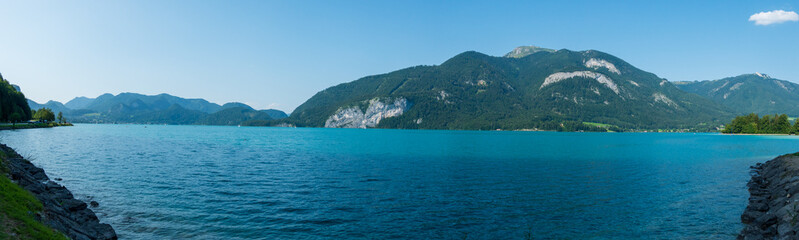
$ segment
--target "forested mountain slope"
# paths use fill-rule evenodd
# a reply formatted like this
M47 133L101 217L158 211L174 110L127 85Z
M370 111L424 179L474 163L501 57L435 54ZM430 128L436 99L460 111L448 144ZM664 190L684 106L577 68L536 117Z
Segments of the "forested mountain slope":
M755 113L760 115L781 114L787 114L793 117L799 116L799 84L783 80L772 78L766 74L756 73L754 74L746 74L717 80L703 81L694 81L676 82L675 85L685 91L698 94L728 107L739 113Z
M596 50L582 51L559 50L555 51L540 48L520 47L503 57L495 57L472 51L462 53L437 66L418 66L378 75L365 77L355 81L338 85L321 91L296 109L286 121L299 126L324 127L365 127L443 129L542 129L563 130L563 126L588 122L614 125L626 129L702 128L729 120L733 116L728 108L697 95L684 92L665 80L635 67L617 57Z

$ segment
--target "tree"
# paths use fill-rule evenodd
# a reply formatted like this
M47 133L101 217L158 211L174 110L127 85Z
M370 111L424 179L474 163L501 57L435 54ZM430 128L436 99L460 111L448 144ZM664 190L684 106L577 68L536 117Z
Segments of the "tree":
M799 121L796 121L792 127L787 115L783 114L779 115L775 114L774 116L766 115L759 119L755 113L743 116L739 116L732 120L730 124L726 125L722 133L734 133L757 134L794 134L799 132Z
M793 128L793 133L795 134L799 134L799 119L798 119L796 120L795 120Z
M774 132L774 127L773 122L770 115L765 115L760 119L760 123L758 126L759 130L758 133L763 133L765 134Z
M57 118L59 123L63 123L63 118L64 120L62 112L58 112Z
M42 109L37 110L33 117L35 119L45 122L50 122L55 120L55 114L50 109L46 108L42 108Z
M17 112L13 112L9 117L12 123L12 127L14 127L16 123L20 121L22 118L22 116Z
M55 121L55 115L52 111L48 109L48 111L46 113L45 118L46 116L45 120L47 120L49 122Z
M745 123L742 128L741 132L736 132L739 133L748 133L752 134L757 133L759 132L757 123L753 122L748 122L750 123Z
M786 134L790 134L792 131L792 127L790 123L786 114L781 114L783 115L776 116L774 120L775 129L775 133Z
M746 115L737 117L733 119L731 123L725 126L723 133L758 133L762 127L758 123L762 122L758 115L753 113Z
M34 110L33 112L32 119L35 120L39 121L43 121L43 115L42 117L43 112L40 110L43 110L41 109L37 111Z

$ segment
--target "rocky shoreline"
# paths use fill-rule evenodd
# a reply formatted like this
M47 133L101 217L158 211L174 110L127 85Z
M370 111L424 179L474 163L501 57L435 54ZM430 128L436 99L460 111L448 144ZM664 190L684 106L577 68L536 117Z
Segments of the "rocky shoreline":
M780 156L772 160L751 167L752 178L747 185L750 193L749 203L741 217L741 221L745 225L737 239L799 239L799 153Z
M8 171L9 178L23 188L31 192L43 205L44 211L36 214L36 218L50 227L63 233L71 239L76 240L110 240L117 239L116 233L110 225L101 223L95 214L85 202L76 199L68 189L50 180L43 169L37 167L4 144L0 144L0 148L8 157L4 163Z

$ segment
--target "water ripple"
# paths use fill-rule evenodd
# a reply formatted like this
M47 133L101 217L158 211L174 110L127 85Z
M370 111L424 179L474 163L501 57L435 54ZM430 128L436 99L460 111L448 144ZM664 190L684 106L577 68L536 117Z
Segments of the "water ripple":
M755 136L725 136L709 134L630 134L490 132L251 128L188 126L80 125L74 127L0 132L3 141L23 154L36 157L34 163L44 168L51 177L57 177L80 198L98 201L101 205L95 209L102 221L112 224L122 239L519 239L529 234L535 238L602 239L650 238L657 239L730 239L740 230L740 214L747 201L748 166L786 152L795 152L799 138L771 138Z

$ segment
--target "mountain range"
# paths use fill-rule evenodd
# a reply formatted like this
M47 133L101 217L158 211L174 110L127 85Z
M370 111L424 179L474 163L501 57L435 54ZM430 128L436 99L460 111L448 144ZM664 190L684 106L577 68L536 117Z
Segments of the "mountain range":
M162 124L193 124L216 125L237 125L248 121L261 120L271 120L284 118L288 115L281 111L272 109L264 110L256 110L246 104L235 102L219 105L203 99L189 99L173 96L168 94L148 95L133 93L121 93L117 95L104 94L94 98L78 97L64 104L56 101L49 101L43 105L28 99L28 105L33 109L48 108L56 112L62 112L69 121L79 123L139 123Z
M747 74L715 80L674 82L677 87L687 92L694 93L726 106L739 114L754 113L761 115L774 114L787 114L794 117L799 116L799 84L783 80L775 79L765 74L757 73L752 74Z
M492 130L496 129L525 130L597 131L616 130L687 130L702 131L713 130L729 121L736 115L750 113L799 115L799 84L773 78L763 73L748 74L716 80L671 82L638 68L613 55L595 50L580 51L556 50L532 46L519 47L500 57L469 51L456 55L439 65L410 67L384 74L370 76L331 87L317 93L293 111L290 116L279 110L256 110L243 103L214 104L202 99L187 99L165 94L151 96L133 93L104 94L96 98L78 97L64 104L54 101L41 104L28 100L31 110L46 107L63 113L71 122L284 126L347 128L458 129Z
M366 77L323 90L298 107L289 117L279 122L312 127L356 127L443 129L523 129L572 130L594 126L613 126L624 129L708 129L730 120L735 112L728 107L700 96L682 91L670 82L651 73L643 71L612 55L594 50L583 51L555 50L529 46L517 48L500 58L472 51L464 52L436 66L418 66L378 75Z

